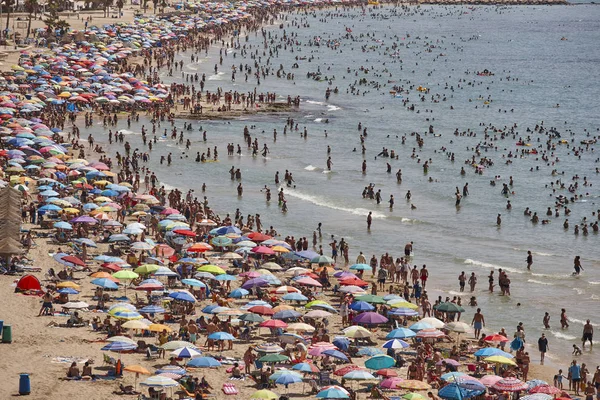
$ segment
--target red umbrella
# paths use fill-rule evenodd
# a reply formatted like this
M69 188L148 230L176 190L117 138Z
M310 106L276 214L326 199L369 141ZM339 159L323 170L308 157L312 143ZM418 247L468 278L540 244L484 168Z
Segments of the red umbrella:
M117 272L123 269L117 264L113 263L105 263L101 265L101 268L111 270L109 271Z
M200 242L196 243L186 249L186 252L191 253L198 253L213 250L212 246L206 243Z
M287 327L287 324L284 322L280 320L268 320L259 324L259 327L278 328L283 328Z
M388 378L393 377L397 377L398 375L398 374L395 370L391 369L382 369L377 371L376 370L375 374L381 376Z
M484 338L484 341L489 342L506 342L509 340L505 336L497 334L493 334L495 335L489 335Z
M335 370L334 375L338 376L342 376L354 370L361 369L363 369L357 365L353 364L348 364L350 365L343 366Z
M166 208L160 213L163 215L180 214L180 211L176 209L172 208Z
M259 246L252 248L251 251L256 254L263 254L270 255L275 254L275 251L268 247L264 246Z
M190 230L184 229L176 229L172 231L179 235L194 237L197 235L196 233Z
M158 244L152 251L155 255L164 257L168 257L172 256L175 252L175 250L169 246L165 244Z
M322 284L314 279L310 277L306 276L308 277L303 277L295 281L296 284L311 286L322 287Z
M350 278L340 280L340 285L352 285L361 287L366 286L368 286L368 283L356 277L348 277Z
M500 380L493 385L492 386L493 389L500 391L517 392L529 389L528 388L528 385L522 381L516 378L511 377L505 378Z
M85 266L86 265L85 262L74 256L68 255L61 258L63 260L70 263L81 266Z
M274 313L274 311L270 308L265 306L259 305L261 306L255 306L248 309L249 312L255 313L261 315L273 315Z
M256 232L252 232L247 235L247 237L250 239L255 242L260 242L271 239L272 237L268 235L262 233Z
M528 392L532 394L537 393L541 393L551 395L561 394L562 390L554 386L546 384L541 384L543 385L536 386Z

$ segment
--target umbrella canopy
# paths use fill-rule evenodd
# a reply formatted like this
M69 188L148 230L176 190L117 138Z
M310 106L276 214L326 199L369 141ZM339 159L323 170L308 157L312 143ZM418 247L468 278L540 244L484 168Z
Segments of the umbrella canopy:
M512 360L506 357L498 355L488 357L484 359L485 361L499 364L503 364L516 366L517 364Z
M222 365L219 361L212 357L196 357L191 360L187 363L187 367L204 368L211 368L218 367Z
M387 339L403 339L412 337L417 336L415 332L409 329L403 328L398 328L393 330L388 334L386 336Z
M502 377L495 375L486 375L479 379L481 383L482 383L487 387L492 387L494 384L503 379Z
M546 384L542 384L535 387L528 392L532 394L538 393L550 395L554 395L559 394L563 391L562 390L554 386Z
M140 385L150 387L176 387L180 386L178 382L170 378L156 375L150 377L144 381L140 383Z
M376 377L369 372L365 370L357 369L358 370L351 371L344 375L343 377L344 379L357 380L362 380L377 379Z
M471 390L461 387L458 384L454 383L445 386L438 391L438 396L444 399L457 400L461 400L467 398L474 397L482 393L482 391L475 390Z
M348 391L342 387L335 385L331 385L333 386L328 386L321 389L321 391L317 393L316 398L333 399L347 399L350 397Z
M406 348L410 347L410 344L402 340L398 339L391 339L383 344L382 347L385 348L397 349Z
M133 350L137 348L137 344L135 344L128 342L124 342L114 341L116 342L111 342L103 347L102 348L101 350L106 351L120 352L125 351Z
M192 358L201 355L201 352L193 348L187 347L182 347L171 352L171 356L172 355L178 358Z
M385 355L377 355L365 361L365 367L374 370L378 370L386 368L390 368L395 365L395 361L392 357Z
M277 400L280 396L271 391L264 389L255 392L249 397L252 399L273 400Z
M355 324L368 325L375 325L387 323L388 319L384 316L378 313L374 312L366 312L359 314L352 319Z
M526 383L516 378L511 377L505 378L498 381L490 387L496 390L500 391L517 392L525 390L528 388Z
M478 357L482 357L501 356L508 358L514 358L514 355L511 354L501 350L501 349L494 347L487 347L480 349L474 353L474 356Z

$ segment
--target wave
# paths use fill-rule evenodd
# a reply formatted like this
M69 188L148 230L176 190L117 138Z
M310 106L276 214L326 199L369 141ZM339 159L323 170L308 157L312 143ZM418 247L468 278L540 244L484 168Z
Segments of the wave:
M576 291L578 295L580 295L584 293L584 290L580 288L574 288L572 289Z
M559 279L562 279L573 276L570 274L551 274L535 273L530 274L533 276L539 277L543 277Z
M532 254L542 256L555 256L554 254L541 252L532 251ZM526 251L526 250L519 248L514 247L513 250L518 251Z
M141 135L141 131L140 133L131 131L130 130L122 129L117 131L118 134L129 135Z
M212 75L207 78L209 80L223 80L225 75L225 73L223 72L218 72L216 75Z
M318 169L318 168L312 165L309 165L304 168L304 169L308 171L313 171Z
M499 269L513 273L517 273L521 274L525 272L514 268L512 268L503 266L484 262L476 260L469 259L465 259L467 260L464 260L464 264L466 264L478 266L486 268Z
M557 338L559 339L570 340L574 340L578 338L575 336L566 334L561 332L555 331L551 331L551 334Z
M309 104L320 105L326 105L324 104L326 103L317 101L309 100L304 101Z
M314 119L314 122L322 122L323 120L323 118L318 118Z
M554 285L554 284L546 282L538 281L533 279L529 279L527 282L538 284L544 285L548 285L550 286Z
M372 212L372 217L375 219L385 219L386 215L382 213L362 208L351 208L339 206L326 200L326 199L320 197L302 193L296 190L288 188L285 192L285 194L306 201L310 202L316 205L333 209L350 213L356 215L367 216L370 211Z
M600 285L600 281L589 281L588 283L592 285Z
M581 320L574 318L569 317L569 322L577 323L583 325L587 324L586 323L586 321ZM594 326L600 326L600 323L595 323L591 322L591 325Z
M328 107L327 105L328 111L336 111L341 110L341 107L336 106L332 105L328 105Z

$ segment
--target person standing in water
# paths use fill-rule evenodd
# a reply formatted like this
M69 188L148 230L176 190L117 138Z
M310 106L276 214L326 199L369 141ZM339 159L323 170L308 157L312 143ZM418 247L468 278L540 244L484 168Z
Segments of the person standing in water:
M480 308L478 308L476 313L475 313L471 324L473 325L475 338L479 338L482 328L485 327L485 320Z
M528 254L526 259L527 265L527 269L530 270L533 263L533 259L532 252L530 251L528 251Z
M369 212L368 216L367 217L367 227L369 231L371 229L372 219L372 212Z
M581 256L576 256L574 260L574 268L575 272L574 275L579 275L581 271L583 271L584 270L581 264L580 257Z

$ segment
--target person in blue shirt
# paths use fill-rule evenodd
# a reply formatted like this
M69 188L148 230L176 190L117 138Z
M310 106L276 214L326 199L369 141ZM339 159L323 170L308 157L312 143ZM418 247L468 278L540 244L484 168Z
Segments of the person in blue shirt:
M579 395L580 382L581 378L581 369L576 360L574 360L569 368L571 379L573 386L573 390L575 391L575 395Z

